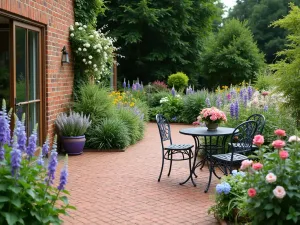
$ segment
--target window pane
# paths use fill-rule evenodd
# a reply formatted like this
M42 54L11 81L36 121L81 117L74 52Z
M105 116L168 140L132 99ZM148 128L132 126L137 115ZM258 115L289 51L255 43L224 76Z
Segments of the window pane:
M17 103L27 101L26 89L26 29L20 27L16 27L16 78L16 99Z
M28 127L29 135L31 134L34 128L35 124L39 123L39 103L30 103L29 106L29 110L28 123ZM39 131L39 126L38 129ZM39 125L40 127L40 124Z
M28 30L28 40L29 68L29 100L35 100L40 98L39 95L39 79L38 81L39 75L39 63L38 46L39 42L38 37L38 32Z

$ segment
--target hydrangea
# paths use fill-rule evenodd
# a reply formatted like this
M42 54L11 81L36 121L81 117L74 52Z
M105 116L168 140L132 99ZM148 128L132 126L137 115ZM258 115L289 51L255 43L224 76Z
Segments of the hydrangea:
M222 183L217 185L216 188L216 192L219 194L223 193L225 194L229 194L231 189L231 188L230 184L226 182L222 182Z
M241 171L233 170L232 173L233 176L239 176L237 175L244 177L246 175L245 172Z

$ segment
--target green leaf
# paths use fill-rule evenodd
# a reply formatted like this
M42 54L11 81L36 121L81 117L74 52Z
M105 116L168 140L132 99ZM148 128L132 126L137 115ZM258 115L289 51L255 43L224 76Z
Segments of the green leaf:
M4 196L0 196L0 202L8 202L10 199L8 197Z
M272 217L273 213L272 211L267 211L266 214L266 216L268 219Z
M22 188L18 187L10 186L11 187L7 188L16 194L19 194L21 192Z
M281 208L279 207L275 207L275 209L274 210L277 215L279 215L281 211Z
M11 200L10 202L18 208L21 208L21 200L18 198Z
M294 217L290 214L288 214L286 218L286 220L290 220Z
M0 184L0 191L6 191L7 187L7 185L5 184Z
M59 197L61 198L59 199L63 201L65 205L68 205L69 203L68 198L65 196L61 196L63 197Z
M77 210L78 209L74 206L69 205L65 207L69 209Z
M32 189L28 189L27 191L26 189L27 194L31 196L33 198L37 197L35 195L35 194Z
M264 209L269 210L274 208L273 204L267 204L264 208Z
M9 225L13 225L18 221L18 217L13 213L2 212L1 214L4 216L8 224Z

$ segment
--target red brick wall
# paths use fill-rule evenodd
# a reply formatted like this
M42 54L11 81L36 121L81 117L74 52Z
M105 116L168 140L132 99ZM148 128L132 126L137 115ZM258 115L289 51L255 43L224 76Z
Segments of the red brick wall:
M73 81L74 72L72 63L61 65L61 50L65 45L71 59L71 53L69 40L69 26L74 24L74 11L73 0L0 0L0 9L22 17L46 25L46 35L45 39L46 45L46 124L48 134L53 136L55 127L54 123L58 113L66 111L72 99Z

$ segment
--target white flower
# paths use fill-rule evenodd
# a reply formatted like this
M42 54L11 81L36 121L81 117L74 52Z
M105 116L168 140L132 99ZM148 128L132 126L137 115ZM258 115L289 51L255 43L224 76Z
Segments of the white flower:
M97 52L100 53L101 52L100 49L97 49Z
M88 37L93 38L94 38L94 35L91 35Z
M77 22L75 22L75 25L77 26L81 25Z
M95 68L98 66L95 64L92 66Z
M86 62L86 59L85 58L81 61Z
M266 180L268 183L272 183L276 181L277 180L277 176L276 175L272 173L268 173L266 176Z
M84 28L80 27L77 29L81 30Z
M85 48L83 48L83 51L87 51L87 49Z
M94 45L93 48L96 49L97 47L97 45Z
M168 102L169 101L167 97L165 97L161 99L160 102L161 103Z
M87 57L90 59L94 58L90 55L90 56Z
M300 138L294 135L295 136L291 136L288 140L288 142L300 142Z
M70 36L73 37L74 37L74 33L71 33Z
M89 45L91 44L87 43L86 42L85 47L89 48L91 46Z
M80 21L79 25L82 26L82 23Z
M92 64L92 62L90 61L88 61L88 64Z
M94 68L94 71L98 71L98 69L96 68Z
M72 31L74 30L74 27L72 25L68 28Z
M78 51L82 51L82 49L80 48L78 48Z
M274 197L281 199L285 197L286 193L285 189L281 186L275 186L277 187L273 190L273 194L276 196Z
M87 26L85 25L82 26L85 28L87 28Z

